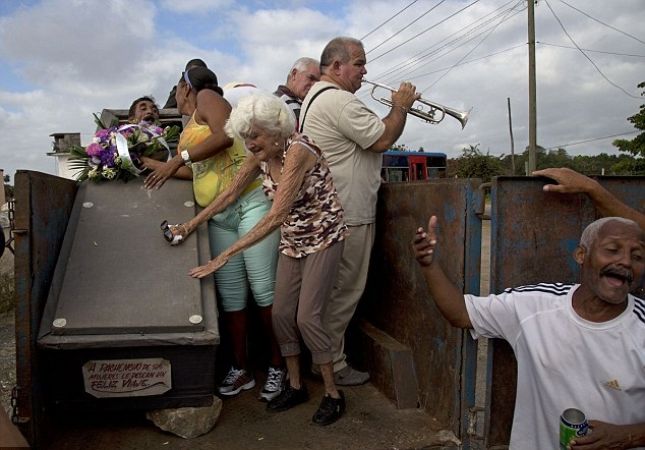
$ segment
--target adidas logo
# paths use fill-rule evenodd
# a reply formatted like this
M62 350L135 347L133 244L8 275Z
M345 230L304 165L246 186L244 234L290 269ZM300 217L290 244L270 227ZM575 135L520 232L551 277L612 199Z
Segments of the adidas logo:
M621 391L622 390L619 384L618 380L614 379L604 383L604 386L608 387L608 388Z

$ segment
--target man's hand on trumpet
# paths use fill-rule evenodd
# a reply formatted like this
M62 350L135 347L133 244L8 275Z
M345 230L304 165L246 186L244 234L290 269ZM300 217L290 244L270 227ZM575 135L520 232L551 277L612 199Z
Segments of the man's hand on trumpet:
M392 104L392 108L399 108L405 114L407 114L414 103L416 101L421 98L421 94L416 92L416 87L408 81L403 81L400 85L399 89L397 91L393 91L391 96Z

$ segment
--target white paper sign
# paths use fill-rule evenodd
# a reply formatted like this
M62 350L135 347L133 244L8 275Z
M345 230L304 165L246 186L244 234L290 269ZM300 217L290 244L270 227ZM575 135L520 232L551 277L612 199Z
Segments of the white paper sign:
M171 366L170 361L160 358L148 358L142 359L96 360L92 360L85 363L82 368L85 390L88 393L98 398L111 397L125 397L159 395L164 393L171 389Z

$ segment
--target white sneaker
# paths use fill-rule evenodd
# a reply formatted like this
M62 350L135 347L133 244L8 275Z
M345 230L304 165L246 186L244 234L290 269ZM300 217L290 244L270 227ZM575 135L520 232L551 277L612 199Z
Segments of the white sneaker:
M228 396L236 395L243 390L252 389L255 385L254 379L243 369L237 369L232 366L227 375L220 386L218 388L218 392L223 395Z
M279 395L283 391L287 377L287 373L286 369L272 367L270 366L265 384L260 394L260 399L263 400L270 401Z

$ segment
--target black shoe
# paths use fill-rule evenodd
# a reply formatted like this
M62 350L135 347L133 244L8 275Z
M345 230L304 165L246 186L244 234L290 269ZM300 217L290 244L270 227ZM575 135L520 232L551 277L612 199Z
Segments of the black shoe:
M269 411L278 412L285 411L302 403L307 402L309 398L307 390L304 384L298 389L293 388L289 383L286 388L281 392L282 393L267 404L267 410Z
M338 391L340 396L338 399L333 398L327 394L323 397L322 401L318 409L312 419L313 423L323 426L330 425L339 419L346 409L345 397L342 391Z

